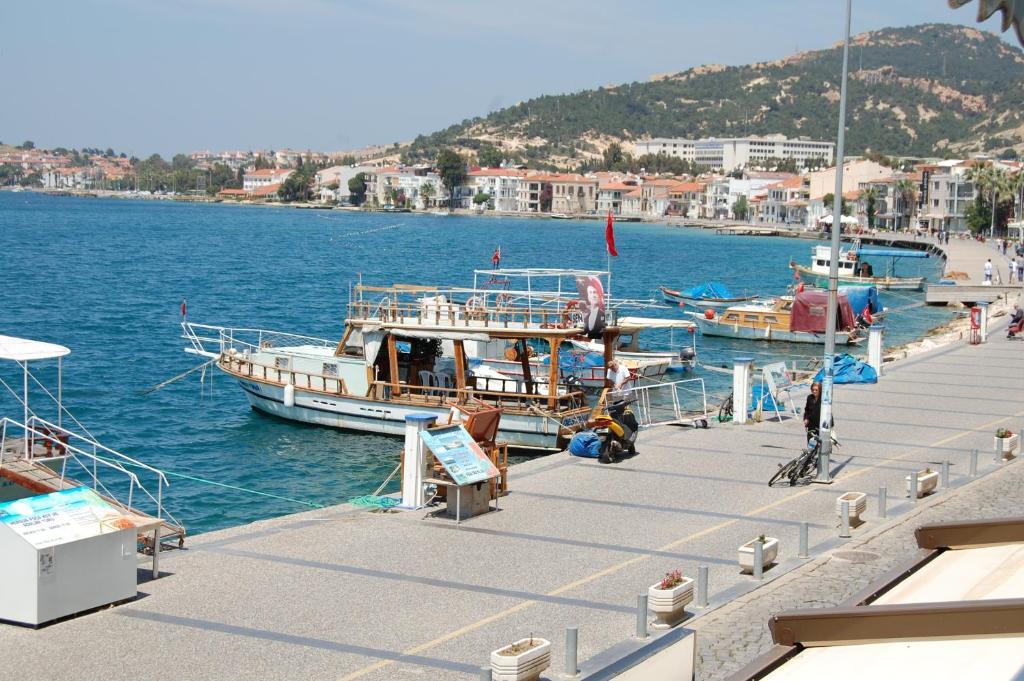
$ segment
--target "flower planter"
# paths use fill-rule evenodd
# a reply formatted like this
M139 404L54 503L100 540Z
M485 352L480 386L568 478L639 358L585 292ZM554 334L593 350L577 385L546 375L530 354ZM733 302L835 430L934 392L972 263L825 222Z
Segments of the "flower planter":
M994 437L994 448L996 452L1002 455L1005 459L1013 458L1019 445L1019 434L1015 433L1009 437L1002 438L998 437Z
M493 681L534 681L540 678L541 673L550 666L550 640L533 637L519 640L509 646L491 652L491 668ZM532 639L533 646L528 648Z
M693 600L694 580L690 578L683 578L682 583L669 589L659 589L660 582L649 587L648 592L648 607L658 617L653 627L662 629L672 627L680 623L685 615L685 606Z
M849 503L849 517L851 523L859 521L861 516L866 510L866 501L867 497L866 493L860 492L847 492L836 499L836 513L841 519L842 511L842 505L845 500Z
M738 561L742 572L747 573L753 573L754 557L754 546L758 539L754 539L739 547L738 552ZM763 548L762 557L762 568L766 567L775 561L778 553L778 538L766 537Z
M918 498L922 497L936 489L939 477L939 473L926 468L915 473L918 479L917 488L917 494ZM906 495L910 497L911 491L911 478L909 475L905 477L905 485Z

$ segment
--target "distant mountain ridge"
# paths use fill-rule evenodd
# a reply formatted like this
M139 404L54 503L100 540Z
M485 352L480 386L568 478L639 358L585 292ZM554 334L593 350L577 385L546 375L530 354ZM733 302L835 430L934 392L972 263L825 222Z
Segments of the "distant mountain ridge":
M805 52L780 60L744 66L705 65L682 72L655 76L648 82L637 82L562 95L542 96L416 139L405 151L406 160L431 160L442 147L453 147L469 153L491 143L510 155L531 163L571 167L596 156L612 141L627 142L650 137L728 137L777 133L826 140L835 139L842 54L841 43L827 49ZM889 28L857 35L851 40L847 148L849 155L871 151L894 155L954 155L977 151L998 152L1012 146L1024 152L1024 52L995 36L966 26L933 24L899 28Z

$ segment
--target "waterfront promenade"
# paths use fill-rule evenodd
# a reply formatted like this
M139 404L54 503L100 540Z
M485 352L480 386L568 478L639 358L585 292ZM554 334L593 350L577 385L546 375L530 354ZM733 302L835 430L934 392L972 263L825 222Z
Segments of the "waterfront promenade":
M833 462L834 484L770 489L765 483L778 463L791 457L803 443L799 420L716 426L704 431L665 426L641 434L638 457L610 467L560 454L519 465L511 470L511 494L501 501L501 510L457 525L427 512L376 513L346 505L252 524L192 538L186 551L163 554L161 579L142 583L138 600L37 630L0 626L0 648L6 667L28 669L41 678L166 679L475 679L490 650L531 633L554 641L551 676L561 672L563 628L578 625L582 661L632 635L636 597L668 570L678 568L693 576L699 564L709 566L713 610L691 622L701 632L702 678L738 665L765 645L763 627L736 625L757 620L769 609L831 602L832 592L794 603L779 589L749 617L728 602L755 602L759 582L738 573L736 547L762 533L781 538L780 563L765 574L769 582L806 563L796 558L799 522L808 521L813 556L838 548L834 498L849 489L871 493L867 524L854 531L853 543L884 525L875 516L873 497L880 486L888 487L892 531L909 534L901 491L907 473L949 460L954 487L968 482L969 450L977 447L982 476L1001 467L990 456L993 430L1024 425L1024 400L1019 377L1024 374L1024 344L1004 340L997 319L988 345L955 344L891 365L877 386L837 386L837 429L843 444ZM986 496L987 477L964 489ZM944 490L925 506L958 493ZM984 500L966 506L984 515Z

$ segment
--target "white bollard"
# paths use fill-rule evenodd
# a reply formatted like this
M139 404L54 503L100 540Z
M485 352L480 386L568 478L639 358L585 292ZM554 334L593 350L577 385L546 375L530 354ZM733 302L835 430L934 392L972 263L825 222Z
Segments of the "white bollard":
M402 499L399 508L414 509L422 507L426 501L425 497L423 480L425 476L426 462L426 452L420 433L435 423L436 415L421 413L406 415L405 440L403 455Z
M980 302L976 305L981 309L980 322L980 328L979 333L981 342L983 343L987 342L988 326L989 302Z
M751 395L751 374L753 358L747 357L735 357L734 362L733 391L733 422L739 424L746 424L749 419L748 415Z
M882 342L884 325L872 324L869 329L868 342L868 364L874 368L880 378L882 374Z

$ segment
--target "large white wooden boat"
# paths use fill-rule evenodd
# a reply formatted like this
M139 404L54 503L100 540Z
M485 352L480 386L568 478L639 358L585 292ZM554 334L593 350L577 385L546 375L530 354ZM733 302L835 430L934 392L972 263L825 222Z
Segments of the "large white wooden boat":
M865 248L856 244L851 249L841 250L838 266L840 284L851 286L873 286L880 290L922 290L926 278L922 276L914 277L899 277L894 274L896 261L905 258L927 258L928 254L923 251L899 249ZM817 245L812 250L810 268L791 260L790 267L805 281L810 284L827 286L828 278L830 273L831 251L830 246ZM865 259L869 257L887 258L885 274L881 276L875 276L874 267Z
M585 424L589 411L581 386L560 376L558 358L566 341L584 332L575 324L564 300L536 301L506 290L445 288L410 286L375 287L355 285L341 341L336 341L257 329L236 329L182 321L188 352L214 359L218 369L236 379L254 409L286 419L346 429L398 435L403 433L406 415L428 412L446 421L452 405L481 404L503 408L499 437L519 449L561 450L571 435ZM507 359L510 350L522 373L511 377L487 367L482 359ZM614 324L615 312L608 310L610 324L605 331L606 363L613 357L619 330ZM542 375L530 360L530 346L545 346L551 359Z

